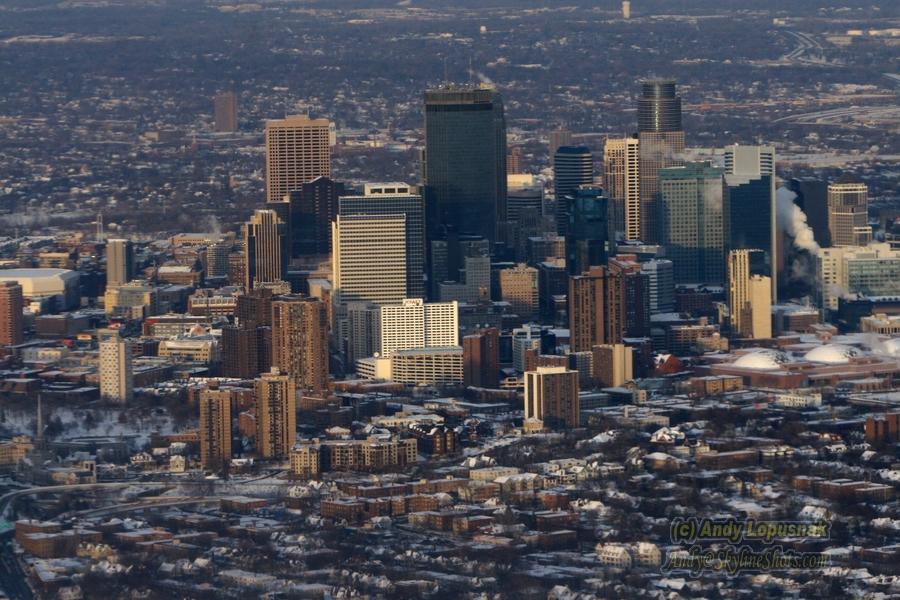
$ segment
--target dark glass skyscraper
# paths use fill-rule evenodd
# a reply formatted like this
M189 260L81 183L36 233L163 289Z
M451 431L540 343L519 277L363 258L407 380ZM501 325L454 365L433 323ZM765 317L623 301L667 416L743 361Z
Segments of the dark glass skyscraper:
M425 91L425 178L429 235L433 238L439 237L442 231L453 230L459 233L476 234L493 241L496 235L497 220L505 215L506 187L506 126L502 100L495 89L483 86L447 86Z
M682 164L681 156L684 150L684 134L682 125L681 98L676 93L676 85L673 80L661 79L650 79L642 82L642 94L638 101L639 175L640 215L641 235L645 242L655 243L659 241L660 235L658 207L658 178L660 169Z
M583 186L563 198L568 206L568 232L566 236L566 262L569 275L580 275L589 270L590 266L606 266L609 254L608 226L609 212L609 201L600 188Z
M567 214L569 210L566 197L574 194L575 190L581 186L590 186L593 182L593 155L587 147L579 146L561 146L553 156L554 187L556 202L556 212L557 232L561 235L566 235L569 222Z

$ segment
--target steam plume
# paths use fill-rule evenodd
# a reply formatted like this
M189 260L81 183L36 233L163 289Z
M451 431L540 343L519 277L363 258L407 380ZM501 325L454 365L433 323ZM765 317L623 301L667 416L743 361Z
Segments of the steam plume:
M795 193L784 187L780 187L776 193L776 220L778 227L791 236L796 247L814 254L821 248L815 240L813 231L807 223L807 215L793 202L796 197Z

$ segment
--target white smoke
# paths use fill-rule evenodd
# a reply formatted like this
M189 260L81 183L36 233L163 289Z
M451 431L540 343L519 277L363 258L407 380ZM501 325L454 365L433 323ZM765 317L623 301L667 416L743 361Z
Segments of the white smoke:
M793 202L797 194L784 187L780 187L776 193L776 221L779 229L786 232L793 240L794 245L799 249L805 250L813 254L817 253L820 247L815 240L813 231L807 223L807 215Z

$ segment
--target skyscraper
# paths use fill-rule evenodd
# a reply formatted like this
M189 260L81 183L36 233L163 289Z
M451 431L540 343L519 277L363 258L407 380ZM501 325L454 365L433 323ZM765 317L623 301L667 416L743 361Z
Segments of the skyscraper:
M24 304L22 287L16 282L12 281L0 282L0 346L15 345L23 343L23 310Z
M664 259L654 259L641 264L641 270L648 276L649 290L649 306L651 314L671 312L675 309L674 286L674 267L672 261Z
M526 420L538 420L550 426L578 427L580 423L579 388L579 372L563 367L539 367L534 371L526 371L525 376L524 409Z
M833 247L852 246L864 246L872 242L872 230L868 223L868 190L866 185L850 176L845 176L836 182L829 184L827 189L828 221L831 243Z
M405 214L383 215L358 215L339 215L333 225L333 282L336 304L345 304L349 302L366 301L379 305L400 304L407 296L407 229Z
M551 160L554 156L559 148L563 146L572 146L572 132L564 127L563 127L550 131L548 138L548 154Z
M771 277L751 273L751 254L763 252L739 249L730 251L728 258L728 276L730 323L733 332L744 338L772 338Z
M650 336L650 285L649 276L643 272L635 255L619 255L610 259L608 263L608 269L614 275L620 276L622 285L623 325L623 336L631 338L641 338Z
M282 296L274 299L272 303L272 365L292 380L299 390L320 394L328 389L329 360L328 339L328 327L326 309L323 303L317 299L295 296Z
M566 264L570 275L580 275L593 266L605 266L609 255L610 245L608 237L609 201L600 188L592 187L580 187L564 197L564 201L568 208L565 216L568 220L565 237L566 251Z
M285 233L286 225L273 209L256 210L251 218L243 227L243 232L245 244L245 289L250 290L260 283L270 283L285 280L288 260L286 251L287 239Z
M115 287L120 286L134 279L134 251L133 244L130 240L122 239L109 239L106 246L107 272L107 287Z
M773 147L732 145L725 148L725 173L730 211L730 237L729 248L765 251L766 272L760 274L770 277L773 283L772 298L776 299L776 239L777 235L775 201L775 151Z
M211 384L201 390L199 394L199 428L201 465L204 470L219 471L232 459L232 392L228 389L219 389L218 384Z
M620 344L595 345L592 350L592 357L594 377L601 387L617 387L622 385L633 378L633 348Z
M613 206L611 212L614 232L624 232L626 240L641 240L640 220L639 163L639 140L635 137L608 139L604 147L604 188Z
M581 146L561 146L553 156L554 188L556 203L557 232L561 235L566 235L569 223L568 214L569 209L567 197L572 196L580 186L592 186L594 174L593 167L593 155L587 147Z
M495 328L484 328L463 337L464 385L485 388L499 388L499 330Z
M343 216L358 215L388 216L401 214L405 216L406 228L406 249L407 297L412 298L425 298L425 260L426 256L425 233L425 208L422 196L414 193L412 188L404 183L374 183L365 185L363 195L340 196L339 201L339 214Z
M344 184L323 176L302 184L298 189L289 193L291 221L290 225L292 246L291 256L295 258L305 257L328 256L332 250L331 236L332 232L332 222L336 219L338 212L338 199L347 192Z
M133 397L133 378L131 348L129 342L121 338L117 330L104 330L98 332L99 346L99 378L101 399L108 401L123 404L131 401Z
M331 146L330 142L332 125L327 119L312 119L304 115L294 115L284 119L267 121L265 129L266 188L266 202L280 202L289 192L300 189L303 184L321 176L331 177Z
M725 284L725 258L728 241L730 218L722 168L713 167L708 163L689 163L685 166L660 169L659 174L659 191L661 223L661 242L666 248L666 256L674 263L674 276L676 284L691 283Z
M485 86L448 86L425 91L425 179L430 237L437 237L438 232L446 228L462 233L479 235L493 242L496 234L498 216L505 214L506 186L506 125L502 99L495 89Z
M539 314L539 303L538 270L525 264L520 263L514 267L500 270L499 279L501 298L504 302L508 302L513 313L527 321L537 318Z
M237 131L237 96L233 91L219 92L213 99L214 109L215 131L221 133L228 133Z
M569 309L570 343L572 352L590 351L594 345L621 343L624 333L624 307L623 302L624 288L621 274L613 274L606 266L592 266L585 274L569 277L568 305Z
M275 459L283 459L287 457L296 440L296 406L295 385L291 378L281 373L277 367L273 367L271 372L264 374L255 381L256 415L256 440L257 452L262 458Z
M642 93L638 101L639 177L641 239L654 244L659 240L660 233L658 224L657 205L658 178L660 169L682 164L681 154L684 150L684 134L682 125L681 98L676 93L676 85L673 80L659 79L650 79L642 82Z

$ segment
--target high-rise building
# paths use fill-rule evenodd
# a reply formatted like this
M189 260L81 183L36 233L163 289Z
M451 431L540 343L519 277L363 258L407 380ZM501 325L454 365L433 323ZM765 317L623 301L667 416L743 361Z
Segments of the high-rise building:
M554 190L556 201L557 232L561 235L565 235L567 231L569 222L568 214L569 210L567 198L572 196L580 186L592 186L594 174L593 156L589 148L582 146L561 146L553 156Z
M237 131L238 124L237 117L237 95L232 91L225 91L217 94L213 99L214 109L215 131L219 133L228 133Z
M513 329L511 338L513 366L517 372L524 372L528 369L526 365L526 356L529 350L536 350L540 352L542 341L542 332L539 325L532 323L528 323L519 328Z
M222 329L221 339L222 357L222 374L226 377L230 377L242 379L252 379L271 368L271 328L267 326L243 325L225 325Z
M348 368L353 369L359 360L371 357L380 352L381 335L380 330L380 307L374 304L363 302L354 302L348 304L346 308L346 340L345 355Z
M505 220L517 223L517 227L521 227L522 215L523 211L533 210L535 215L540 216L543 210L543 186L535 180L534 175L512 175L507 178L507 196Z
M296 440L296 405L295 384L290 377L280 372L276 366L255 381L256 417L256 445L258 454L263 458L282 459L287 457Z
M332 252L332 222L336 219L338 212L338 198L348 193L344 184L323 176L302 184L297 190L291 191L288 195L291 219L290 223L292 248L291 256L295 258L325 256Z
M499 275L500 292L502 301L509 303L512 312L525 320L531 320L537 318L539 314L539 303L538 270L525 264L519 264L514 267L500 270Z
M608 263L609 271L614 275L620 275L622 284L623 324L623 336L630 338L642 338L650 336L650 287L649 276L643 272L635 255L619 255L610 259Z
M249 291L261 283L271 283L285 280L286 276L288 259L287 250L286 225L274 210L267 209L255 210L251 218L243 227L243 233L245 244L245 289Z
M872 243L867 246L822 248L818 251L816 259L817 279L816 284L817 302L820 307L832 311L838 310L840 297L845 295L876 296L896 296L900 277L900 250L892 249L889 243Z
M734 249L758 249L765 252L766 272L758 274L770 277L773 283L772 298L776 299L777 291L775 284L776 276L777 236L775 194L775 149L769 146L753 146L734 145L725 147L725 179L727 187L730 218L730 236L729 248Z
M664 259L653 259L641 264L641 270L648 276L649 292L649 307L651 314L672 312L675 308L674 285L674 266L672 261Z
M641 240L650 243L658 243L660 236L657 209L658 178L660 169L682 164L681 156L684 151L684 133L682 125L681 97L676 94L676 85L673 80L659 79L650 79L642 82L642 93L638 100L639 178Z
M844 176L839 181L829 184L827 190L828 218L828 226L830 234L831 245L836 247L849 246L864 246L872 242L872 230L868 223L868 189L866 185L850 176Z
M728 278L730 323L732 331L742 337L755 339L772 338L771 277L751 273L751 254L763 252L739 249L731 251L728 256Z
M725 284L725 258L729 235L730 216L722 169L712 166L708 163L689 163L685 166L659 169L659 190L661 225L661 242L666 248L666 256L674 263L674 275L676 284L694 283Z
M331 177L331 122L326 119L312 119L304 115L294 115L284 119L267 121L265 129L266 190L266 202L280 202L288 193L299 189L305 183L322 176Z
M23 343L23 312L24 304L22 287L17 282L11 281L0 282L0 346L16 345Z
M539 367L534 371L525 372L524 408L526 420L538 420L549 426L576 427L580 426L579 385L579 372L563 367Z
M566 251L566 263L570 275L580 275L593 266L602 266L606 264L610 249L610 242L608 237L609 201L600 188L581 186L563 198L568 208L566 216L568 220L565 237Z
M407 296L407 233L406 216L402 214L389 215L339 215L333 225L332 241L333 283L335 294L335 304L342 305L351 302L367 301L379 305L400 304Z
M510 148L507 155L507 174L518 174L522 172L522 166L521 161L522 155L521 148L517 146L508 147Z
M812 230L816 241L821 247L828 247L832 245L830 237L828 211L828 185L826 181L814 178L796 178L787 181L787 188L797 195L793 202L801 208L807 217L807 222Z
M130 240L122 239L107 239L106 253L107 265L106 264L107 278L107 287L117 287L129 282L134 278L134 249L133 244Z
M107 401L124 404L132 400L133 396L133 379L131 345L128 341L120 337L117 330L98 331L99 347L99 377L101 398Z
M199 428L201 465L204 470L219 471L230 462L232 455L232 392L228 389L221 389L214 383L200 390L199 397Z
M620 138L608 139L604 147L604 188L612 204L611 210L613 231L624 232L624 240L641 240L640 218L639 167L639 140L635 137Z
M407 296L411 298L425 298L425 260L426 256L425 233L425 208L422 196L413 192L412 188L404 183L365 184L363 195L341 196L339 200L339 212L341 216L356 215L389 216L401 214L405 216L406 230L406 256Z
M548 136L548 154L551 159L554 157L558 149L563 146L572 146L572 132L569 130L563 127L550 132Z
M466 386L485 388L499 388L499 330L492 327L478 330L463 337L464 382Z
M459 346L458 302L426 303L420 299L405 299L401 304L380 306L380 336L379 351L382 356L389 357L397 351L411 349Z
M498 216L505 214L506 188L506 125L502 99L495 89L485 86L447 86L425 91L425 179L430 237L436 238L441 230L447 229L462 233L479 235L493 241L496 235Z
M622 8L622 17L626 20L630 19L631 15L631 4L630 0L623 0L621 8Z
M593 372L597 383L602 387L619 387L633 378L633 348L622 344L608 344L604 345L597 345L592 348Z
M575 352L590 351L594 345L621 343L624 335L624 287L621 274L612 273L606 266L593 266L582 275L570 276L568 298L571 350Z
M305 392L320 393L328 390L329 359L328 340L328 326L326 308L322 302L316 299L296 296L282 296L274 299L272 303L272 365L293 381L297 388Z

